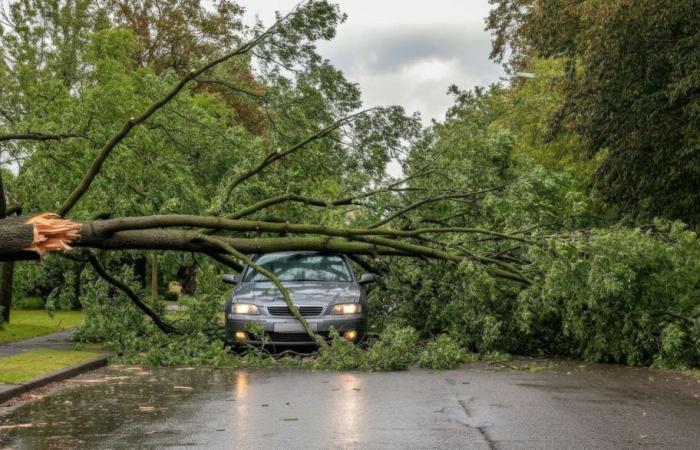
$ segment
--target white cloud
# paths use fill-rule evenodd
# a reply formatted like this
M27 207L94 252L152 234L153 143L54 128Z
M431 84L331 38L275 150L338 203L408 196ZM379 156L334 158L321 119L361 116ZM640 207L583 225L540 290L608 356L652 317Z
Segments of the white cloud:
M347 78L360 84L366 106L399 104L409 112L420 111L426 124L432 118L441 119L452 100L446 95L447 87L453 83L465 88L497 82L503 74L502 68L488 60L490 37L484 29L484 20L489 10L488 0L433 0L429 2L392 0L340 0L340 8L349 15L347 22L341 25L334 41L319 44L319 52L344 72ZM297 0L240 1L246 7L248 16L252 19L256 14L266 23L272 22L275 10L288 11L297 4Z

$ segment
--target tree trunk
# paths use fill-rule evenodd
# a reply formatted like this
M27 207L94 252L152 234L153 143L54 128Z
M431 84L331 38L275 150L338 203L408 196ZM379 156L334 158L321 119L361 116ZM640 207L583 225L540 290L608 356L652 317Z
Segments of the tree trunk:
M133 265L134 269L134 274L142 289L146 290L147 284L148 276L147 272L148 260L146 256L138 256L135 260Z
M2 309L2 318L4 323L10 323L10 313L12 301L13 282L14 262L5 262L0 264L0 309Z
M34 240L34 226L25 224L23 218L12 217L0 220L0 261L10 261L38 259L39 255L35 252L27 250L32 244Z
M196 274L196 265L188 265L183 267L178 270L177 277L178 280L181 284L182 289L181 293L187 295L192 296L195 294L197 281Z
M157 252L152 253L151 276L151 296L155 304L158 298L158 259Z
M74 275L75 279L73 289L74 287L74 296L72 300L71 310L77 311L82 309L82 305L80 300L82 283L81 285L81 276L86 266L86 263L80 262L74 265Z
M0 311L2 315L2 322L6 323L10 323L10 317L12 301L13 286L14 260L0 264ZM0 167L0 219L5 219L7 215L7 198L1 171L3 170ZM4 241L4 233L0 233L0 241Z

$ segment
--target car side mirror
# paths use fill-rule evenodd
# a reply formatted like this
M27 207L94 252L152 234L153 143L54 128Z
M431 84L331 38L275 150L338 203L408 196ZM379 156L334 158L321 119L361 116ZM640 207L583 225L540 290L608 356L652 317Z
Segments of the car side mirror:
M365 273L360 277L359 282L359 284L364 285L369 284L375 282L375 277L373 274L369 273Z
M222 277L222 281L227 284L236 285L239 281L236 275L232 274L224 274Z

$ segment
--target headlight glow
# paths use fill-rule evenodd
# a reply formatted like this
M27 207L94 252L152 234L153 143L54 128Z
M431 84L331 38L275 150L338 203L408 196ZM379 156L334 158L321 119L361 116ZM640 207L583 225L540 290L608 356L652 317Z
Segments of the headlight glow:
M259 315L260 313L259 308L255 305L251 304L239 303L233 303L231 306L231 314L252 315Z
M334 305L330 314L339 315L359 314L362 310L362 305L357 303L349 303L347 304L338 304Z

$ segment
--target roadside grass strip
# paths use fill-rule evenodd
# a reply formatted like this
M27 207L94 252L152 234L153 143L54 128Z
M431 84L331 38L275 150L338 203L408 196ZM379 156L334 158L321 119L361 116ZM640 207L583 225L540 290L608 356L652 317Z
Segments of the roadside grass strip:
M79 311L59 311L55 312L51 315L45 310L12 310L11 316L11 320L9 324L0 324L0 344L7 344L35 337L49 334L81 326L83 323L83 314Z
M95 358L105 353L97 352L65 350L40 349L3 358L0 359L0 383L9 384L20 384L64 368L69 367Z

